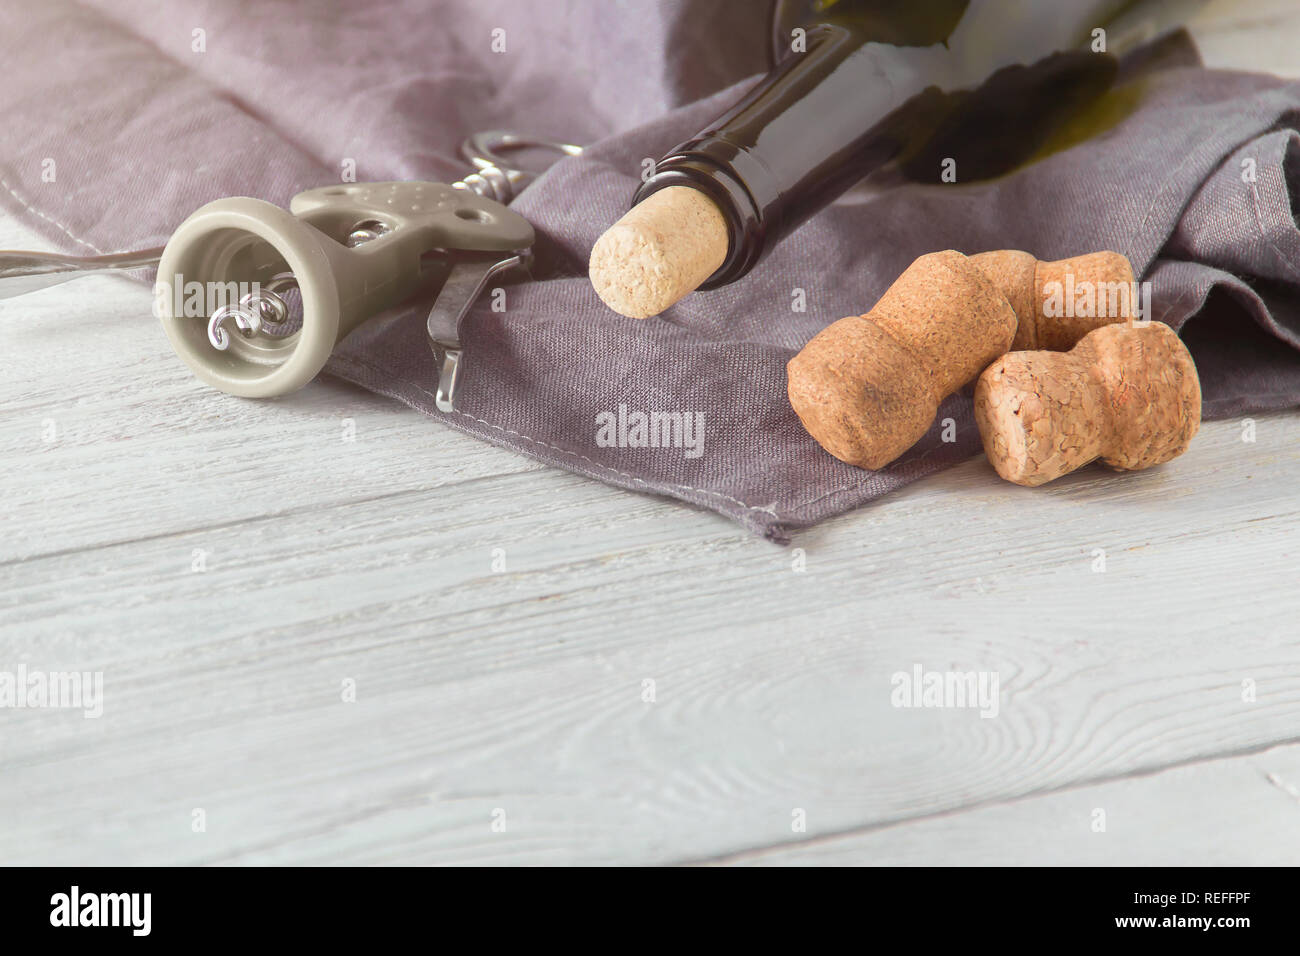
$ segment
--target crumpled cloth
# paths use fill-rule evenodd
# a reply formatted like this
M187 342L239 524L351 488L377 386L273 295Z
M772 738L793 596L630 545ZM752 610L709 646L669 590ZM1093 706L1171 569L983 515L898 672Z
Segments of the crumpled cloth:
M657 320L626 320L602 306L584 275L587 256L596 237L625 211L646 158L656 158L716 116L767 68L767 8L750 0L476 0L248 1L46 0L0 7L0 54L8 81L0 100L0 202L67 252L90 254L161 244L184 217L212 198L250 194L285 206L295 192L339 180L350 162L358 180L456 180L467 172L455 150L476 129L508 128L589 145L585 155L558 163L514 203L540 232L534 280L506 287L504 312L482 302L464 322L465 380L455 414L434 409L436 373L424 335L427 297L365 325L342 344L326 370L410 405L450 426L546 462L633 490L667 495L716 510L775 540L979 452L969 390L948 399L930 433L893 465L873 473L839 463L806 435L786 400L785 362L818 330L844 315L864 313L915 256L937 250L1024 249L1045 260L1113 248L1154 284L1153 316L1181 330L1198 363L1207 419L1300 405L1300 238L1294 207L1300 188L1300 85L1264 75L1205 70L1185 38L1136 55L1110 98L1117 118L1102 134L1049 151L1015 173L987 183L861 187L805 224L741 282L686 299ZM605 447L598 423L623 411L703 413L704 435L698 458L679 448ZM943 418L956 422L956 442L941 440ZM42 180L51 158L58 175Z

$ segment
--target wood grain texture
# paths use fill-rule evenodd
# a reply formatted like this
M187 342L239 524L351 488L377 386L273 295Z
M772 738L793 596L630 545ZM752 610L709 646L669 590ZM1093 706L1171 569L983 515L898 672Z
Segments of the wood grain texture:
M121 280L90 279L0 305L0 668L103 670L106 710L98 721L57 710L0 710L0 863L61 863L1274 862L1296 849L1295 799L1266 776L1300 784L1300 645L1297 641L1300 415L1260 416L1249 444L1241 422L1208 423L1183 458L1145 472L1119 476L1091 466L1035 491L1001 482L977 459L798 536L793 551L762 542L714 514L560 473L453 432L405 408L328 379L273 404L236 400L198 386L168 351L143 289ZM998 673L1000 713L891 706L891 676L915 666ZM0 248L36 245L29 232L2 223ZM1087 813L1108 807L1108 833L1091 834ZM1299 32L1296 15L1254 33ZM207 812L207 832L191 832L193 809ZM342 701L344 680L355 681L356 703ZM1214 835L1195 828L1214 809Z
M776 849L734 856L726 862L750 865L854 866L867 865L1003 865L1182 866L1190 862L1210 866L1294 866L1300 850L1300 747L1292 745L1231 758L1175 767L1160 773L1119 780L827 840L813 840Z
M1300 7L1291 0L1211 0L1189 24L1205 63L1215 68L1265 72L1292 78L1300 78L1300 59L1296 54L1296 42L1300 32Z

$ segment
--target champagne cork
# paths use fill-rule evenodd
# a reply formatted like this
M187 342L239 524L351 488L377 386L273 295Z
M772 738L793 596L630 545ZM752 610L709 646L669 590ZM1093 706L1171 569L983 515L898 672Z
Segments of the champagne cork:
M726 221L716 204L702 191L688 186L670 186L653 193L635 206L599 238L592 249L589 264L589 277L598 295L614 311L631 318L645 318L657 315L702 284L721 267L729 250L729 235Z
M1176 333L1166 324L1154 322L1144 325L1109 325L1089 333L1069 352L1025 351L1005 354L982 373L975 389L975 415L988 458L1000 476L1017 484L1037 487L1097 459L1116 470L1137 470L1164 463L1183 453L1200 426L1201 393L1194 361Z
M830 453L844 462L871 469L882 468L905 451L927 432L943 399L971 380L1010 346L1018 325L1016 314L999 288L968 258L952 250L920 256L892 285L868 314L840 319L820 332L788 364L788 397L806 430Z
M1065 352L1094 329L1136 318L1137 290L1131 265L1126 257L1115 252L1105 251L1054 261L1040 261L1028 253L1016 250L999 250L969 257L1006 296L1019 319L1011 351L1048 349Z

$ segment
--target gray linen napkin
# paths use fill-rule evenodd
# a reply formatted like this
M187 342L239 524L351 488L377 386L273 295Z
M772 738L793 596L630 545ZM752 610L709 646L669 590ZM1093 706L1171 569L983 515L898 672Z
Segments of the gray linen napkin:
M748 0L520 2L385 0L363 4L115 0L47 0L0 10L0 49L9 82L0 102L0 203L71 252L103 252L161 243L187 214L210 199L244 193L285 205L294 192L333 181L352 163L360 180L459 178L458 141L477 129L507 127L590 144L587 154L558 164L515 202L541 233L533 280L506 288L504 312L484 302L465 320L466 378L458 412L442 415L432 405L435 373L422 328L427 300L390 313L356 331L339 349L327 370L417 408L442 423L555 465L637 491L665 494L718 511L774 540L975 454L980 449L968 392L948 399L932 431L891 467L871 473L834 461L804 432L785 399L785 363L816 331L843 315L865 312L914 257L933 250L1021 248L1047 260L1105 248L1123 252L1154 286L1154 317L1183 330L1202 375L1207 419L1300 405L1300 237L1293 206L1300 187L1300 85L1265 76L1202 69L1184 37L1132 59L1106 105L1113 120L1102 133L1074 142L1065 134L1035 162L995 182L935 185L882 181L854 192L800 229L743 281L686 299L658 320L628 320L604 309L584 276L586 257L596 237L625 210L646 157L657 157L727 107L765 66L765 10ZM611 446L609 424L659 412L703 423L698 447ZM57 163L55 182L42 179L49 158Z

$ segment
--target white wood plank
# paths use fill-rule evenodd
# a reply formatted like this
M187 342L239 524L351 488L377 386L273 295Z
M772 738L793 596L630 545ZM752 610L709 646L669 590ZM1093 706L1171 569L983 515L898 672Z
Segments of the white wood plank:
M1300 6L1292 0L1211 0L1191 18L1189 29L1195 39L1207 66L1224 69L1236 69L1272 73L1287 77L1300 77L1300 60L1296 53L1297 39L1300 35Z
M423 492L395 510L389 501L361 502L21 562L5 569L3 659L106 671L109 710L98 723L40 711L8 713L0 759L16 783L0 795L0 859L175 861L668 861L727 853L788 839L792 809L808 810L811 834L874 825L1288 740L1300 724L1300 651L1295 640L1294 488L1300 419L1289 415L1260 419L1255 446L1242 446L1235 423L1211 425L1182 461L1127 477L1091 471L1036 492L1000 483L976 460L805 537L807 572L791 571L792 555L713 518L549 472L478 480L469 496ZM900 711L889 706L890 675L912 666L997 670L1006 693L1000 717L984 721L970 712ZM187 830L190 804L227 823L194 841ZM1237 692L1243 677L1258 681L1261 699L1246 707ZM505 808L513 829L498 835L488 827L493 807ZM359 703L338 702L343 677L359 681ZM188 572L193 547L209 551L207 572ZM1091 571L1093 547L1109 549L1107 572ZM657 704L640 701L643 679L657 680ZM492 547L505 549L507 572L491 573Z
M1133 777L850 835L801 842L713 861L747 865L852 866L947 865L951 866L1062 865L1117 866L1295 866L1300 857L1300 746L1291 745L1232 758L1176 767L1153 775Z

